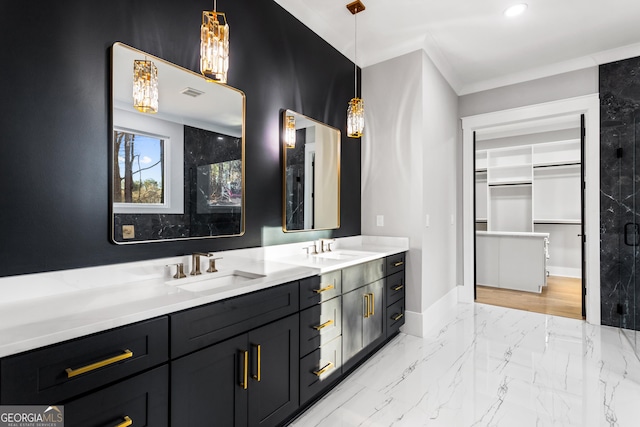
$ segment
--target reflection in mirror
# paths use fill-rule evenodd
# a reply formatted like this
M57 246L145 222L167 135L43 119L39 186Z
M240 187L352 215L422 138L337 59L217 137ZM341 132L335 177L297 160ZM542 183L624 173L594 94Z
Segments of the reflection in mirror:
M282 144L283 148L283 189L284 193L283 208L283 228L284 232L340 228L340 131L334 128L287 109L283 114Z
M112 240L119 244L154 241L241 235L244 231L244 132L245 98L242 92L226 85L208 82L200 75L120 43L115 43L112 50L112 166ZM135 60L150 60L157 69L158 108L154 115L134 108L133 85Z

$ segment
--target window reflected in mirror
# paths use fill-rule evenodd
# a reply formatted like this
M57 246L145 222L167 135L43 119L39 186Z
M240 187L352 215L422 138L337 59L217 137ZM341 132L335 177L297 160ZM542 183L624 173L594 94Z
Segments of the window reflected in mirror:
M162 138L130 132L123 130L114 130L114 190L113 199L114 203L130 203L156 205L163 204L165 199L164 188L164 148L165 142Z
M284 198L283 203L283 228L284 232L340 228L340 131L332 127L287 109L283 114L283 124L282 133Z

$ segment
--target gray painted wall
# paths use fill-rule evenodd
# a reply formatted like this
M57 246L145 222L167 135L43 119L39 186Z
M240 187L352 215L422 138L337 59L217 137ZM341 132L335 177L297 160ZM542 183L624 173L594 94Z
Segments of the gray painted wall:
M490 112L547 102L591 94L598 92L598 67L593 67L521 83L510 85L476 93L465 95L459 97L459 109L460 117L465 117Z

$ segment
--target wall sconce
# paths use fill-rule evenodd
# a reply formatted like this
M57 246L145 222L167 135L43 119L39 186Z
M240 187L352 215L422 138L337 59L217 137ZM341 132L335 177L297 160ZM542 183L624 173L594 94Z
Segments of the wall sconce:
M357 18L356 14L366 9L364 5L360 0L357 0L347 5L347 9L354 15L354 69L355 86L354 91L354 97L349 102L347 112L347 137L356 138L362 137L364 125L364 104L362 99L357 96Z
M158 77L157 68L152 61L146 60L134 60L133 83L133 106L139 111L145 113L158 113Z
M223 83L227 83L227 74L229 66L229 26L224 13L220 13L216 11L216 1L214 0L214 6L213 11L203 11L201 30L201 74L208 80Z
M295 148L296 142L295 116L286 116L285 131L285 144L286 148Z

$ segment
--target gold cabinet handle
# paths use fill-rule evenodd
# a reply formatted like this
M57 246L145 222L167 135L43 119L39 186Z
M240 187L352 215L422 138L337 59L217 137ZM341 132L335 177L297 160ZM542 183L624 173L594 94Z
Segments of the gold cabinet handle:
M124 418L124 422L121 423L114 427L127 427L132 425L133 423L132 419L130 417L126 416Z
M115 363L129 358L133 357L133 352L127 349L122 354L79 368L75 369L69 368L65 368L68 378L71 378Z
M319 289L314 289L313 292L319 294L321 293L335 288L336 287L332 284L331 284Z
M404 264L404 261L401 261L394 263L394 267L398 267Z
M403 313L399 313L399 314L392 316L392 318L395 322L396 321L402 318L404 315Z
M313 374L319 377L320 376L328 371L334 367L334 363L330 362L329 363L319 370L317 371L313 371Z
M370 301L369 303L370 294L364 294L364 318L368 318L369 317Z
M398 291L402 289L403 289L404 285L397 285L399 286L395 286L393 289L394 291Z
M243 367L243 379L240 385L245 390L247 390L248 386L248 351L244 351L243 354L244 358Z
M318 331L324 328L333 324L335 320L331 319L326 322L320 325L314 326L313 325L313 329L317 330Z
M259 382L261 381L261 345L253 345L256 347L257 351L257 373L254 375L252 375L252 378Z
M373 293L371 293L370 306L370 316L374 316L375 314L375 294Z

